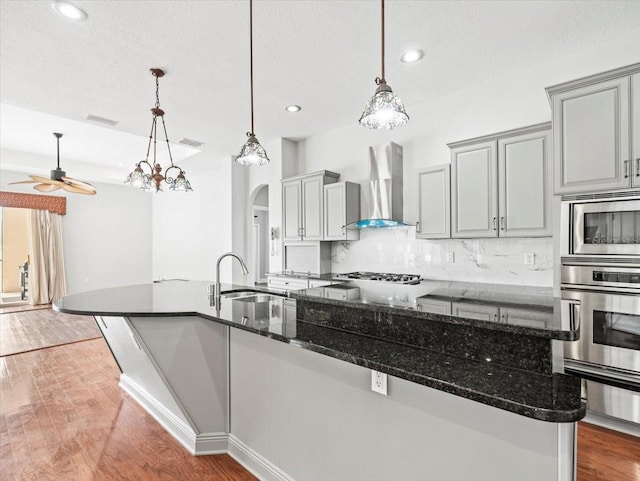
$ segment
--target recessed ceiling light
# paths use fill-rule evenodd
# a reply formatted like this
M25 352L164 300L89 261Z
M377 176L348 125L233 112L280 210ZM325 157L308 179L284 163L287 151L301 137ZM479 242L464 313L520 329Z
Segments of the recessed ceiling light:
M424 52L419 49L412 49L406 51L401 55L400 60L404 63L413 63L418 61L423 58Z
M51 5L54 10L59 14L69 19L77 21L82 21L88 19L88 14L83 10L77 6L71 3L63 1L54 1Z
M291 112L297 112L301 110L301 108L299 105L295 105L291 104L293 105L287 105L285 108L286 111Z

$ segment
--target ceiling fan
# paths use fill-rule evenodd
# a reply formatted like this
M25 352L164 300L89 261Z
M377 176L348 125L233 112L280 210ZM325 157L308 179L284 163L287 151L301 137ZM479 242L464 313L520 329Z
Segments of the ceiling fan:
M34 189L43 192L51 192L62 189L68 192L89 195L93 195L97 193L95 187L88 183L68 177L66 177L66 172L60 168L60 153L59 142L63 134L59 133L52 133L57 139L57 168L51 171L50 178L34 175L29 175L30 180L14 182L10 185L16 184L35 183Z

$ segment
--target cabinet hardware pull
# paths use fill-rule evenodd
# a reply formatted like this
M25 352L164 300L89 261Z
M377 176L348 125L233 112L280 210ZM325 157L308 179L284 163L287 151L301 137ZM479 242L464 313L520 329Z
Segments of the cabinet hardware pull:
M500 227L503 232L506 228L505 218L506 217L502 216L500 218Z
M636 177L640 177L640 158L637 158L635 159L636 165L635 173Z
M496 221L497 223L497 218L495 217L494 216L492 220L493 230L495 231L497 230L497 226Z
M625 160L624 163L624 178L628 178L629 176L629 160Z
M416 229L417 233L421 233L420 227L420 223L418 220L416 223Z

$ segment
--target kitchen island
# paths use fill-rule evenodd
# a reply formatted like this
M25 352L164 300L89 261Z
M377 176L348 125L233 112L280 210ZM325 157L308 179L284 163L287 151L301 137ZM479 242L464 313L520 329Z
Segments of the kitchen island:
M207 294L208 283L173 281L77 294L57 301L53 307L63 312L94 315L122 370L121 385L194 454L228 451L264 479L493 479L573 479L574 422L585 415L578 379L553 370L551 343L576 338L577 328L552 324L557 315L552 305L535 306L537 327L503 322L498 327L461 315L433 314L416 308L355 300L354 285L331 286L346 291L346 299L331 299L332 291L310 289L292 294L292 298L270 295L252 303L244 286L224 286L219 303ZM482 350L460 353L453 348L437 349L435 333L423 330L430 324L447 340L454 334L469 337L479 333L496 338L508 354L481 358ZM369 368L390 374L388 398L369 391ZM515 336L525 336L520 357L529 358L540 348L533 361L519 360ZM377 314L377 323L358 315L359 311Z

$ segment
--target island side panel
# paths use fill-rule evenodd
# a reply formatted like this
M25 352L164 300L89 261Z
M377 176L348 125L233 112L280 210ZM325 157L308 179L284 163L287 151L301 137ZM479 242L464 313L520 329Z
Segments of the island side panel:
M389 397L370 391L370 370L361 367L233 329L230 334L231 451L234 455L233 441L274 465L294 480L317 481L340 479L376 481L436 479L440 480L549 481L558 480L560 435L564 426L530 419L396 378L389 378Z

